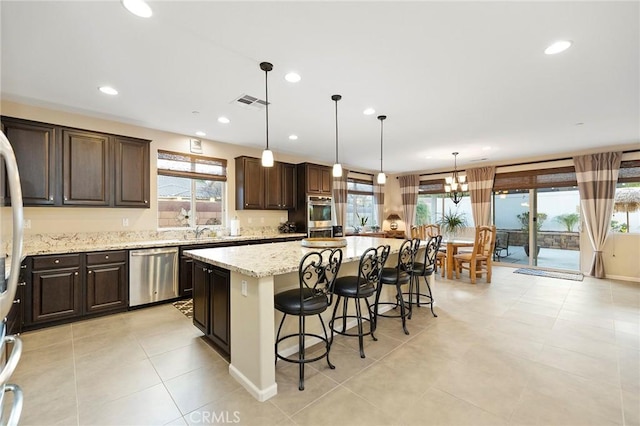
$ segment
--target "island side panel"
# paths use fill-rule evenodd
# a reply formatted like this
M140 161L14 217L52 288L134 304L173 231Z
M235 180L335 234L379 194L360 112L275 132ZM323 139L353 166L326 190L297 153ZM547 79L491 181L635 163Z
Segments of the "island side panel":
M277 385L275 380L274 329L274 281L272 276L259 278L251 277L235 272L231 272L231 362L229 366L229 373L244 386L247 391L260 401L265 401L277 394ZM246 284L246 297L242 293L244 280Z

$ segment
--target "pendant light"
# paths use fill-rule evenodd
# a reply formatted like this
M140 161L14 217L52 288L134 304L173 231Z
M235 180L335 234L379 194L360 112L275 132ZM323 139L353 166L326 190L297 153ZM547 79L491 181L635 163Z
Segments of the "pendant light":
M445 192L448 193L453 202L457 205L461 201L463 197L463 193L468 190L468 186L466 182L466 175L459 175L457 169L457 159L458 151L451 154L454 155L454 171L451 177L445 177Z
M338 106L338 101L341 100L341 95L331 95L331 99L335 102L335 123L336 127L335 132L336 146L335 163L333 166L333 170L332 175L335 177L342 177L342 167L338 159Z
M265 100L266 122L266 147L262 154L261 163L263 167L273 167L274 163L274 159L272 151L269 148L269 120L268 111L269 107L268 94L268 72L273 69L273 65L268 62L260 62L260 69L265 72Z
M377 176L377 182L380 186L386 183L386 176L383 171L383 121L387 118L385 115L381 115L377 117L380 122L381 127L380 148L380 171Z

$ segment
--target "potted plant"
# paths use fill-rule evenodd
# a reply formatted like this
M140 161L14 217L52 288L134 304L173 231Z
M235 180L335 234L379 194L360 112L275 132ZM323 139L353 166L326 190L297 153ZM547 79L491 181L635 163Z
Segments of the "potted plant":
M517 217L521 224L521 230L526 233L527 237L526 242L523 247L525 252L528 257L529 255L529 212L527 211L517 215ZM540 231L544 222L547 218L547 213L538 212L537 216L536 227L536 232ZM540 248L537 244L536 251L536 255L539 254Z
M454 213L451 209L446 213L444 213L442 217L438 222L441 228L442 233L450 236L454 236L458 234L463 228L467 226L466 218L464 213L456 211Z
M360 233L362 229L363 232L368 221L368 217L366 216L360 216L356 211L356 215L357 219L355 226L354 224L354 230L356 233Z

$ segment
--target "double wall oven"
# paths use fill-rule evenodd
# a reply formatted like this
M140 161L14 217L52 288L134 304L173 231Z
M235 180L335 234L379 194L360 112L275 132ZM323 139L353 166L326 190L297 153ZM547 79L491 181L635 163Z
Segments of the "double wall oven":
M330 238L333 236L332 217L332 198L324 196L308 196L307 203L307 229L308 237L313 238Z

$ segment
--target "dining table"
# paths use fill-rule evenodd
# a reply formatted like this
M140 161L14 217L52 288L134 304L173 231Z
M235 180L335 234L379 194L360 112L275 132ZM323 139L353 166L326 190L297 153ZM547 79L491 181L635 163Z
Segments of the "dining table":
M452 279L453 277L454 256L458 253L458 248L469 247L474 247L474 240L470 239L443 239L441 244L446 244L446 269L447 279Z

